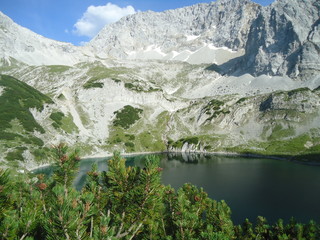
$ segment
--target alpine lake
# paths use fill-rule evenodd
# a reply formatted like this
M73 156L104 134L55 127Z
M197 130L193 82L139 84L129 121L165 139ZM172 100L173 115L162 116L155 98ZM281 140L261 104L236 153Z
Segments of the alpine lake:
M160 159L160 167L163 168L162 177L163 184L170 185L176 189L180 187L185 183L190 183L204 189L212 199L219 200L225 200L232 211L232 218L235 224L241 224L247 218L254 223L258 215L266 217L269 223L273 223L280 218L287 222L293 217L300 222L307 223L310 219L320 222L320 166L308 165L282 160L260 158L191 153L187 154L183 153L164 153L162 154L156 154ZM92 163L96 163L100 171L105 171L108 169L107 162L107 158L93 158L89 159L83 159L80 163L79 173L75 180L75 185L77 189L81 189L86 180L86 173L91 170ZM128 166L136 166L143 167L147 155L126 156ZM37 173L53 174L53 167L44 167L33 171Z

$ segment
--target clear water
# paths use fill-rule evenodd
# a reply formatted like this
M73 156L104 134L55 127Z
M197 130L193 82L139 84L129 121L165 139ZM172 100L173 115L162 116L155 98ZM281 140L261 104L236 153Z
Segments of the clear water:
M181 187L185 183L189 182L204 189L208 193L211 198L218 200L225 200L232 210L232 217L235 223L240 224L247 218L254 222L257 216L265 216L270 223L272 223L281 218L287 221L293 216L300 222L307 222L312 219L320 223L320 167L305 165L286 161L258 158L233 157L198 154L158 154L161 158L160 166L163 168L162 180L164 184L169 184L175 188ZM86 172L90 170L92 163L97 162L100 171L107 170L107 163L106 159L88 159L81 161L80 171L75 183L78 189L82 187L85 181ZM145 156L127 157L127 165L134 165L142 167L144 163ZM53 169L48 168L37 171L44 171L49 172Z

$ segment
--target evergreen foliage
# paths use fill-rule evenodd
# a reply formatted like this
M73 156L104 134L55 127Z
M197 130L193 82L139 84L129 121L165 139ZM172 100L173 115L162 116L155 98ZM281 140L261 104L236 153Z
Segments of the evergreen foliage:
M222 107L226 104L225 103L221 101L216 99L212 99L201 111L208 115L210 115L211 116L207 118L206 121L210 121L214 118L218 117L221 114L226 114L230 113L230 111L226 109L225 109Z
M134 167L126 167L125 160L117 152L108 162L108 172L99 172L95 164L88 173L86 184L79 192L72 185L77 172L80 158L77 151L69 152L66 145L62 144L55 147L56 159L56 165L53 177L46 177L42 175L22 174L12 173L8 170L0 170L0 239L86 239L90 240L111 239L164 239L168 240L179 239L214 239L218 240L243 239L279 240L292 239L320 239L319 226L313 220L306 224L297 223L293 218L287 225L281 219L273 225L269 225L264 217L258 217L255 225L246 219L242 225L235 226L231 219L231 211L227 204L223 201L218 202L209 198L206 192L190 184L186 184L176 191L172 187L161 185L161 169L158 165L160 160L153 156L147 158L144 168Z
M53 103L52 100L35 89L20 81L10 76L0 74L0 86L3 90L0 96L0 142L4 144L9 142L11 150L7 152L5 158L9 161L24 161L23 153L27 148L25 147L31 144L32 148L38 147L42 147L44 144L42 140L34 135L35 131L42 133L45 133L44 128L36 121L31 112L30 109L37 109L38 111L42 111L45 104ZM17 127L20 130L16 130Z
M36 130L44 134L44 130L35 120L29 109L31 108L35 108L40 111L43 109L43 103L53 103L52 100L35 89L20 81L12 77L5 75L0 75L0 86L4 87L5 89L4 93L0 97L0 110L1 114L0 119L0 138L2 133L6 128L11 128L10 121L17 118L27 132L32 132Z
M97 81L101 79L97 78L94 78L94 77L92 78L83 85L83 86L85 89L96 88L103 88L104 84L105 83L97 82Z
M173 147L174 148L182 148L185 143L197 145L199 142L199 138L195 136L194 137L190 137L182 138L174 142L175 141L170 140L168 141L168 145Z
M52 125L57 129L58 127L59 129L62 124L62 120L65 115L61 112L54 112L50 114L50 118L54 121Z
M114 122L113 120L114 127L115 126L119 126L125 129L127 129L137 121L140 119L140 115L143 111L142 109L131 107L133 106L127 105L120 110L113 113L116 115Z

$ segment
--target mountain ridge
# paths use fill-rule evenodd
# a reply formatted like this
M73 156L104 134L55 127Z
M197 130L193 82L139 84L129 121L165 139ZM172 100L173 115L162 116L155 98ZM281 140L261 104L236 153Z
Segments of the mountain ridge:
M185 60L190 56L190 52L197 51L203 47L206 47L206 51L211 51L214 55L216 48L224 52L219 55L226 54L229 52L241 50L242 45L241 35L237 43L233 43L238 37L242 25L247 25L239 23L234 30L230 30L226 20L227 16L223 11L218 11L218 8L224 8L224 10L235 15L234 19L243 12L245 7L250 5L257 7L259 6L249 1L232 1L227 3L219 0L218 2L199 4L188 7L158 13L156 12L145 12L139 13L125 17L116 23L105 26L96 37L91 40L88 44L94 49L96 48L104 51L106 55L117 58L139 58L144 59ZM193 63L202 63L198 55ZM235 11L239 6L241 10L240 14ZM213 62L211 57L207 62ZM247 4L241 7L242 2ZM219 30L219 34L214 33ZM223 31L224 27L228 29ZM247 22L247 19L242 20ZM243 32L247 31L244 28ZM148 58L147 54L151 55Z
M309 56L303 53L309 41L308 36L314 27L311 27L319 20L320 6L318 1L303 1L299 5L297 1L280 0L275 2L261 11L251 28L249 40L246 47L246 55L244 61L250 70L251 67L250 73L258 74L267 73L274 75L287 75L293 78L298 78L305 79L303 75L308 75L314 70L302 69L300 61L314 62L317 66L319 63L312 54ZM319 39L314 43L318 48L320 45ZM319 67L314 69L318 76L320 68ZM308 17L304 14L308 10ZM313 54L318 54L315 50ZM315 31L319 34L319 30Z

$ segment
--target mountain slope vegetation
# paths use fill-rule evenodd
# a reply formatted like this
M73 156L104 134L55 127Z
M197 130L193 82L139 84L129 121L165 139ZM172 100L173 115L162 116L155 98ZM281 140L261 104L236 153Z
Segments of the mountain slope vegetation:
M319 1L278 0L269 6L263 7L248 0L219 0L211 3L205 3L159 13L148 11L128 16L115 23L108 25L86 46L78 47L44 38L18 25L1 12L0 17L0 68L2 84L0 88L1 112L1 127L0 162L6 166L8 162L21 167L31 167L40 163L49 146L63 141L80 148L86 156L103 156L116 150L124 152L180 151L201 151L261 154L318 161L320 142L319 90L320 82L319 59L320 38L319 31Z

